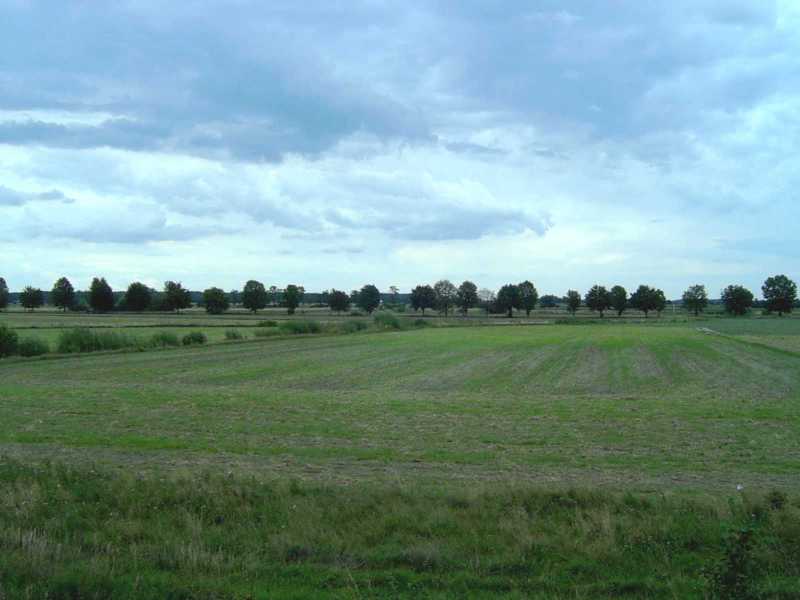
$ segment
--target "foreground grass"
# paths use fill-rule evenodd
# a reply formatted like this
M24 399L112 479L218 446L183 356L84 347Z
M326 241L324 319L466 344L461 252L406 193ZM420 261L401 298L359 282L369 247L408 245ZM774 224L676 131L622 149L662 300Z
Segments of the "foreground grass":
M186 479L136 476L47 465L36 468L0 458L0 598L168 598L479 597L558 598L799 598L800 590L800 501L776 493L766 498L733 497L724 502L582 491L547 491L505 485L490 491L451 486L428 488L359 485L346 487L258 481L229 475L196 474Z

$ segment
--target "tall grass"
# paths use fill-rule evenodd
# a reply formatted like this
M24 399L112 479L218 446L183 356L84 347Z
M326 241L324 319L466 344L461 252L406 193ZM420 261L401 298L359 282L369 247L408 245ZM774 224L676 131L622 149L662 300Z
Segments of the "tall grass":
M279 329L282 333L293 334L313 334L322 332L322 326L318 321L310 320L288 320L280 322Z
M668 598L797 598L800 569L800 504L795 496L778 507L761 499L735 498L729 504L584 491L545 491L515 487L483 491L458 487L437 489L370 485L332 487L205 474L178 480L156 475L136 477L102 471L27 465L2 459L0 469L0 588L8 598L88 598L383 597Z
M106 350L117 350L125 348L143 348L144 344L140 339L125 333L105 330L92 330L84 328L76 328L60 332L57 344L58 353L68 353L91 352Z

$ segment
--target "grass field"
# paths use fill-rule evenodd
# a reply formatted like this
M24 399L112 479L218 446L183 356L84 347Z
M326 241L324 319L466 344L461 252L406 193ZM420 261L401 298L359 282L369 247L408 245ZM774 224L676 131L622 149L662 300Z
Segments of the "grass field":
M712 333L697 330L704 323L442 328L345 336L300 337L126 354L82 355L54 360L0 361L0 474L6 482L0 503L7 511L0 519L0 582L15 594L94 589L100 597L134 597L137 564L152 597L162 597L165 589L184 589L184 597L260 597L257 590L272 589L277 597L438 596L500 593L520 597L707 597L731 557L745 545L751 584L767 597L800 598L800 353L774 344L775 338L800 339L799 320L714 319ZM790 498L779 511L759 499L776 490ZM94 538L77 533L81 526L97 533ZM49 460L70 468L35 466ZM157 514L141 507L152 497Z

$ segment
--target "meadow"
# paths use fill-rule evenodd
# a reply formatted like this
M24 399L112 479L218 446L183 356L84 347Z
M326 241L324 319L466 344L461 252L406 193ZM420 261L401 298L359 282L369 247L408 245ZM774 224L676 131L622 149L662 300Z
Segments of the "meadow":
M442 327L336 335L283 336L176 349L0 360L0 597L201 597L206 598L492 596L559 598L800 597L800 328L798 319L660 319L517 326ZM211 331L235 324L247 335L264 316L189 316L107 317L123 328L140 317L144 329L186 323ZM50 316L53 331L65 324Z

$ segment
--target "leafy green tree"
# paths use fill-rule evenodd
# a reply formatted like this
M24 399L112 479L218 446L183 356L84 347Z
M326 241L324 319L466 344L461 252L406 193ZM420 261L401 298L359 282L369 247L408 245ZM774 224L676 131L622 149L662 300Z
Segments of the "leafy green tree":
M263 283L255 280L249 280L245 284L241 294L241 302L243 307L251 311L255 314L258 310L266 308L268 301L268 293Z
M89 306L96 312L110 312L114 307L114 299L113 290L104 278L100 278L94 277L89 290Z
M134 282L129 285L125 294L125 309L131 311L140 312L145 310L150 307L152 300L152 290L144 284L140 282Z
M468 314L470 308L477 306L479 301L477 287L472 281L464 281L458 288L456 296L456 303L464 315Z
M75 291L71 283L65 276L57 280L54 285L51 292L51 304L65 311L73 306L75 302Z
M290 283L283 292L283 302L287 309L288 314L293 315L300 304L301 294L298 286Z
M658 299L657 290L646 285L640 285L630 298L630 306L645 313L645 318L647 318L650 311L658 309Z
M532 282L527 280L517 285L520 293L520 307L525 310L527 318L529 317L531 312L535 307L538 301L538 291Z
M480 306L485 310L487 318L493 306L496 300L495 292L486 288L482 288L477 292L480 304Z
M227 294L230 305L234 306L242 304L242 292L235 289L231 289ZM266 289L265 292L266 295Z
M358 306L370 315L380 304L381 296L377 287L371 284L367 284L362 287L358 294Z
M682 301L685 308L693 312L695 316L699 316L700 312L704 311L708 304L708 296L705 286L700 284L689 286L682 296Z
M762 292L766 305L767 310L771 312L778 312L780 317L785 313L791 313L795 302L797 298L797 287L794 281L783 275L776 275L766 279L762 287Z
M350 297L346 292L333 289L329 295L328 303L332 311L340 313L348 311L350 307Z
M745 315L753 303L753 293L741 285L730 285L722 291L721 296L726 312L735 316Z
M600 285L594 285L585 295L584 300L585 304L589 309L600 313L600 317L604 318L604 311L611 307L611 295L605 287Z
M661 312L665 309L667 302L665 295L663 291L659 289L654 289L654 296L653 300L654 304L654 308L660 317Z
M450 309L455 303L457 296L457 288L448 280L444 279L435 283L433 287L436 297L436 307L440 312L444 312L445 317L447 317Z
M547 294L542 296L539 303L542 308L554 308L557 306L559 299L557 296L551 294Z
M7 284L4 278L0 277L0 310L7 308L9 301L9 296L10 296Z
M41 289L30 286L26 286L21 293L19 299L21 305L25 308L31 311L44 305L44 296Z
M568 312L574 316L579 308L581 304L581 297L579 292L575 290L569 290L566 296L566 300L567 308Z
M628 305L628 297L626 289L620 285L616 285L611 288L609 295L610 305L617 313L618 317L621 317Z
M203 304L207 313L212 314L221 314L229 309L229 301L226 292L220 288L216 287L207 288L203 293Z
M428 285L418 285L411 291L411 304L414 311L421 310L424 316L426 309L433 309L436 305L436 293L432 286Z
M192 304L189 290L185 289L180 282L171 281L167 281L164 285L163 305L166 310L175 311L179 313L183 309L189 308Z
M510 284L506 284L500 288L497 294L496 305L499 311L507 313L508 318L512 318L514 309L522 309L522 299L519 287L518 285Z

